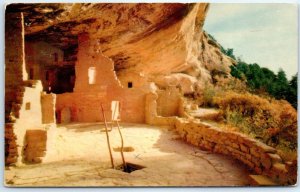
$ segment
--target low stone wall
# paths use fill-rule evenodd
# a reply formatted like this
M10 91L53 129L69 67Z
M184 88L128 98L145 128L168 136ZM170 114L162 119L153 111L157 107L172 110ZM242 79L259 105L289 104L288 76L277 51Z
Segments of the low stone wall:
M152 125L165 126L169 126L174 127L176 118L178 118L176 116L166 117L165 117L158 115L157 110L157 101L158 97L157 93L151 92L147 94L146 93L145 104L145 122L148 124ZM178 113L180 117L188 118L192 118L185 112L184 105L184 101L181 97L178 102Z
M29 163L40 163L42 162L42 158L45 156L46 152L47 135L47 131L45 130L27 130L26 133L25 137L24 156L24 162Z
M42 117L42 122L43 124L56 123L55 110L56 98L56 94L48 94L42 93L41 98Z
M158 96L156 100L157 104L157 113L158 115L163 117L178 116L179 106L181 95L179 91L176 87L169 87L164 90L158 90L156 91L157 95Z
M284 185L288 184L291 185L295 184L297 175L293 174L293 166L290 162L284 163L280 156L277 154L275 149L260 142L250 138L240 133L232 132L228 132L204 123L199 120L192 119L188 120L187 119L175 118L175 129L184 140L189 143L199 147L202 149L231 156L247 165L247 166L258 174L265 175L269 177L279 184Z

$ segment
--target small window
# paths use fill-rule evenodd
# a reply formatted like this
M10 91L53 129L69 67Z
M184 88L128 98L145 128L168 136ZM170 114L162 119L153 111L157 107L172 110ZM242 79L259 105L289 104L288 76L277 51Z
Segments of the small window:
M58 54L56 53L54 53L54 62L58 62Z
M94 67L89 67L88 72L89 85L90 84L95 84L96 82L96 68Z
M29 102L28 101L25 105L25 110L30 110L31 106L31 103Z
M133 83L132 82L128 82L128 88L132 88L133 87Z
M34 69L32 68L30 68L29 74L29 78L31 81L34 77Z

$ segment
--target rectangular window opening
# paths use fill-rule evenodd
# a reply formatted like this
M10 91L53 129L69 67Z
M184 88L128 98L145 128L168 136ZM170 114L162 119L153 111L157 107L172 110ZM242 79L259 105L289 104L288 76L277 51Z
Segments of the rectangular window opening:
M133 83L132 82L128 82L128 88L132 88L133 87Z
M31 103L30 102L26 102L25 106L25 110L30 110L31 107Z
M88 80L89 84L95 84L96 82L96 68L94 67L89 67L88 72L88 76L89 82Z

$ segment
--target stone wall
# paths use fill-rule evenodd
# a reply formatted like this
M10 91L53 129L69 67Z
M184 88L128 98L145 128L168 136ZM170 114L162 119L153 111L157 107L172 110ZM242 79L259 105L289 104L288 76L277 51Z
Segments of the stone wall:
M152 125L169 126L174 126L176 118L174 117L163 117L158 115L157 112L157 101L158 97L157 93L153 92L151 92L146 95L145 106L145 122L148 124Z
M14 130L16 137L16 142L19 156L18 154L17 164L22 164L24 159L23 160L24 151L25 137L26 131L31 130L43 130L42 121L41 95L42 91L42 85L40 81L25 81L24 90L24 92L22 98L22 103L20 104L19 115L14 124Z
M294 162L284 162L275 149L263 143L253 139L241 133L225 131L196 119L193 118L186 113L184 107L186 104L183 99L180 100L179 107L179 114L185 118L171 117L162 117L157 114L157 101L158 95L153 92L146 94L146 104L145 108L146 114L146 122L147 124L163 126L169 126L173 127L183 140L193 145L205 150L230 156L240 161L249 167L256 174L268 176L280 185L292 185L296 183L297 174L295 170L297 166Z
M83 34L78 37L79 44L77 61L75 66L76 76L76 81L73 93L58 94L56 102L56 110L58 122L67 122L62 112L66 107L70 112L70 121L85 122L91 122L104 121L101 110L101 104L103 105L107 120L110 121L111 117L111 101L120 101L121 113L121 121L126 122L142 123L145 122L145 95L147 91L147 84L142 87L136 87L135 84L130 88L122 86L115 73L112 60L103 55L97 40L91 40L88 34ZM88 72L92 69L92 73Z
M26 57L25 55L26 63L26 70L29 75L30 78L36 80L41 80L43 85L44 91L48 91L49 87L49 83L50 83L52 87L57 87L59 82L57 82L57 78L55 72L56 68L57 68L63 64L64 55L63 51L47 43L42 41L34 42L30 41L26 41L25 45L25 49Z
M120 101L121 111L121 122L145 123L145 116L144 108L145 104L144 97L144 93L123 90L123 91L114 97L106 93L108 92L86 93L66 93L57 95L56 104L56 114L58 123L62 123L62 120L64 118L61 113L67 107L70 112L70 122L102 122L104 121L101 110L101 103L104 109L107 121L110 121L112 113L111 110L111 101ZM64 121L63 122L68 123Z
M18 96L16 90L23 84L23 80L26 78L23 72L24 64L25 66L24 59L24 36L23 15L19 14L6 14L5 27L5 111L6 115L9 115L12 107L12 103L16 101Z
M47 131L45 130L27 130L25 136L24 144L25 143L23 154L24 156L24 161L28 163L41 163L43 158L44 157L46 153L47 141Z
M62 63L64 58L64 52L60 49L53 46L48 43L41 41L26 41L25 44L25 50L26 56L25 54L26 63L26 67L27 71L29 71L28 69L33 65L44 67L42 66L53 66L58 65ZM37 79L40 79L39 73L36 73L37 77Z
M48 94L42 93L41 98L42 116L42 122L43 124L56 123L55 110L56 99L56 95L54 94Z
M127 71L123 73L117 73L117 76L120 83L123 88L129 88L129 84L131 83L132 88L144 89L148 90L148 78L144 75L143 74L136 71Z
M170 87L168 87L164 90L157 90L158 97L157 100L157 114L160 116L167 117L174 116L178 116L179 112L179 108L180 98L181 96L178 89L174 86Z
M19 13L6 13L5 26L5 164L11 164L16 163L18 154L16 139L17 138L14 129L14 123L16 118L18 118L20 106L22 102L22 98L24 90L23 85L23 81L26 77L26 73L22 70L25 68L24 55L24 35L23 14Z
M283 162L280 156L276 153L276 149L266 145L256 140L250 138L240 133L232 132L227 132L220 129L204 123L199 120L195 120L191 119L190 120L175 118L175 129L184 140L189 143L199 147L199 148L217 153L228 155L244 163L251 169L258 174L263 175L270 177L279 184L288 184L292 185L296 183L296 175L292 174L291 175L293 166L291 162Z

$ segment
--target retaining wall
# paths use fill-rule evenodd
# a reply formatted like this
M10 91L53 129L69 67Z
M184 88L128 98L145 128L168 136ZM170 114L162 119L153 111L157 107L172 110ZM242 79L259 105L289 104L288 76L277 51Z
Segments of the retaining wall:
M199 120L192 119L188 120L187 119L175 118L175 129L184 140L189 143L199 147L202 149L231 156L245 164L256 173L261 175L265 175L272 178L276 183L283 185L287 184L292 185L296 183L295 165L290 162L283 162L282 158L277 154L275 149L258 141L248 137L244 134L233 132L228 132L204 123Z

